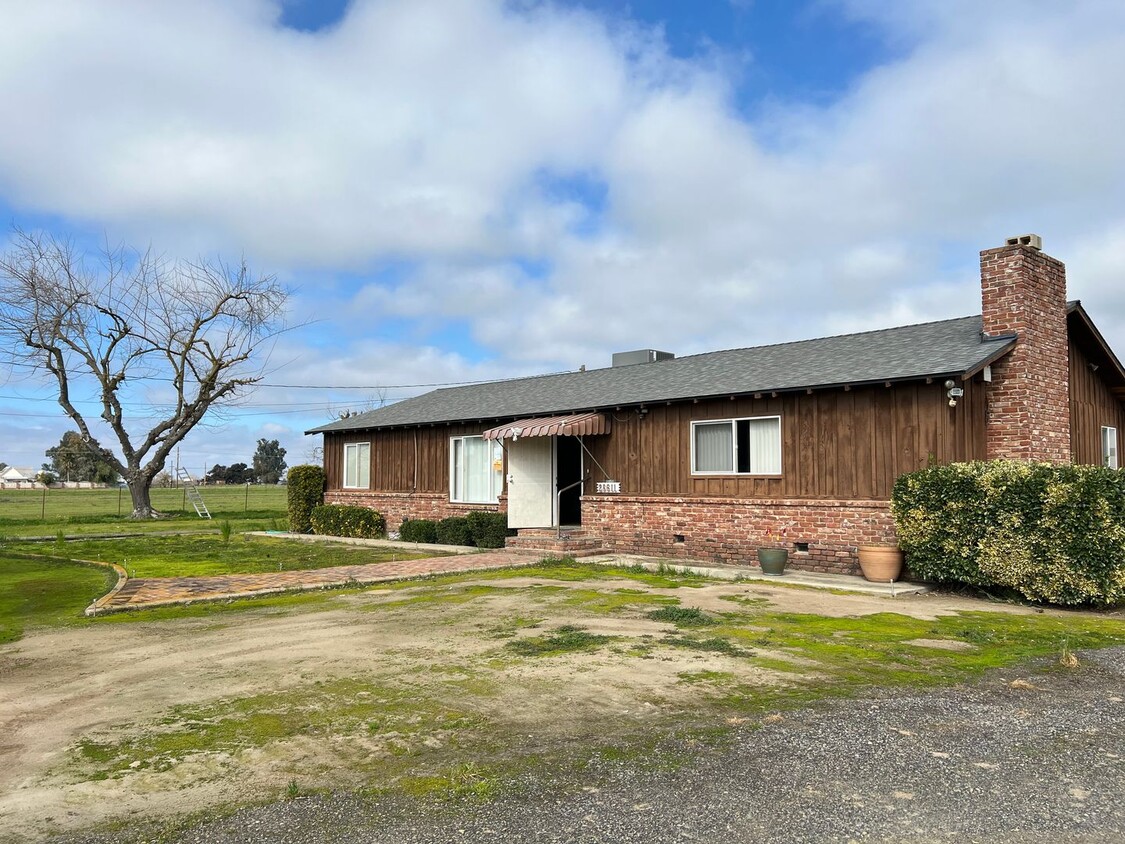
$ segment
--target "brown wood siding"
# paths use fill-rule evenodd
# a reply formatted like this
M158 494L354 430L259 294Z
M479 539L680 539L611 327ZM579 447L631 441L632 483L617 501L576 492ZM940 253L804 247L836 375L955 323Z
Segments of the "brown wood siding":
M1125 409L1120 401L1115 398L1101 376L1090 368L1090 360L1080 346L1072 342L1070 346L1070 399L1071 453L1073 462L1082 464L1101 465L1101 427L1106 426L1116 427L1118 436L1118 450L1119 460L1122 453L1122 441L1125 436Z
M587 438L587 446L613 479L621 482L624 494L764 498L822 498L886 499L899 474L926 466L931 458L939 463L983 459L985 426L984 392L978 378L964 384L965 396L951 409L942 383L919 383L783 395L776 397L725 399L652 406L642 419L633 409L614 412L612 436ZM782 416L782 475L778 477L724 476L691 476L691 421L773 415Z
M449 441L451 437L480 434L490 425L483 423L429 426L413 429L398 429L324 434L324 456L328 490L342 489L344 445L357 442L371 442L371 489L376 491L405 492L449 493Z
M917 383L765 396L652 405L643 417L634 410L606 411L612 418L612 434L585 438L587 448L627 495L703 496L759 498L820 498L887 499L898 475L925 466L931 458L940 463L984 458L985 396L978 377L963 386L966 392L956 408L949 408L942 383ZM371 442L373 491L448 493L449 437L481 433L494 422L325 435L325 460L329 489L341 488L344 443ZM691 475L691 421L780 415L782 435L782 475L775 477ZM603 479L596 465L587 460L594 481ZM415 487L415 435L417 439L417 483Z

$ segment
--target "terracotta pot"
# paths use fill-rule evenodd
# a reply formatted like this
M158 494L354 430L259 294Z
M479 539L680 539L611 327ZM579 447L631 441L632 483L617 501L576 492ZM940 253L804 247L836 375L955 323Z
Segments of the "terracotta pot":
M779 575L784 574L788 556L788 550L775 548L759 548L757 551L758 561L764 574L768 574Z
M897 546L885 545L861 545L857 547L859 563L863 574L868 581L885 583L898 580L901 574L903 563L903 552Z

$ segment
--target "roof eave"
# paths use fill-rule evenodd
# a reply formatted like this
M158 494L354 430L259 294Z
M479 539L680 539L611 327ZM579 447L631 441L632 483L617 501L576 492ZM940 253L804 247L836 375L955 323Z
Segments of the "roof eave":
M732 397L742 397L773 393L780 394L856 388L904 383L929 379L958 378L965 381L1011 350L1016 342L1014 338L968 370L954 369L913 374L908 376L800 385L781 388L767 388L686 396L668 396L585 407L567 406L533 413L521 412L488 417L477 416L384 424L369 424L350 427L336 427L338 422L305 431L306 435L321 433L346 433L455 424L475 420L492 422L529 416L544 417L563 414L602 412L616 408L626 408L648 406L664 403L692 402L717 400Z
M1125 384L1125 368L1081 304L1080 300L1069 301L1067 308L1068 316L1076 316L1105 357L1114 371L1121 383Z

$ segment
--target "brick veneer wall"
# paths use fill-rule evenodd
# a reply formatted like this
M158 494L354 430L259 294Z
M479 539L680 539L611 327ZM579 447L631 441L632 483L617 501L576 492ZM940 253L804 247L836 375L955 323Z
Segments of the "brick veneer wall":
M587 496L582 498L582 524L585 534L601 539L609 549L619 552L749 565L757 563L756 549L761 546L789 547L789 567L801 570L850 574L858 572L856 545L893 543L897 542L888 501L821 499L759 499ZM776 534L788 524L785 538L768 539L766 533L771 527ZM795 552L795 544L808 542L808 553Z
M988 458L1066 462L1070 460L1069 357L1067 327L1065 267L1063 263L1029 246L1012 245L980 252L983 329L990 336L1017 334L1019 341L1012 351L992 366L992 383L986 385L987 406L986 445Z
M438 520L452 516L462 516L473 511L497 512L506 510L506 498L502 496L499 505L462 504L450 502L445 493L405 493L347 490L334 490L326 493L325 503L368 507L379 512L385 517L388 531L397 531L404 519L409 518Z

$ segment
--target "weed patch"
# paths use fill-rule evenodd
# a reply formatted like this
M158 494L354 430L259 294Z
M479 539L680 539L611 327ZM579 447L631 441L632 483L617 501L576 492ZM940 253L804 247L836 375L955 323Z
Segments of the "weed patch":
M522 656L540 657L553 656L569 653L595 650L613 640L613 637L594 634L576 626L564 625L553 632L542 636L526 638L508 642L505 647L512 652Z
M693 607L667 606L649 613L647 617L652 620L671 623L680 628L700 628L719 624L718 620L698 609Z

